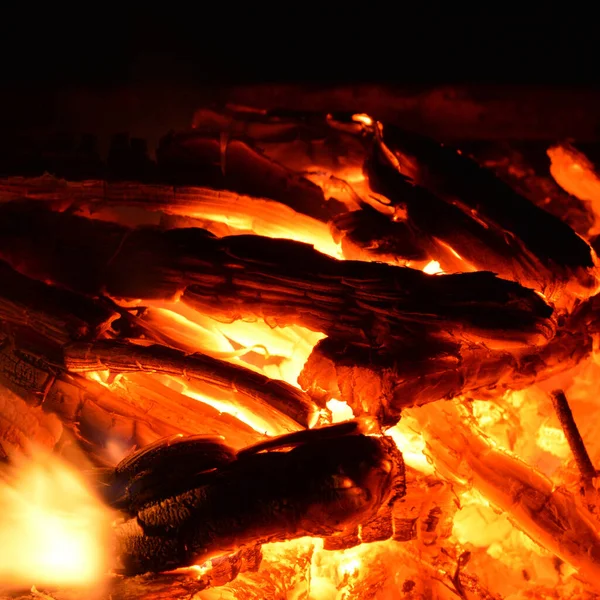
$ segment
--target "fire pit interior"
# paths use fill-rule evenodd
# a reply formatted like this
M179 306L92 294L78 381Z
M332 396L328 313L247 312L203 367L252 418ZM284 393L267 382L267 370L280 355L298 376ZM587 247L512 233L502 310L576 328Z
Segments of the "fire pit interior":
M262 90L249 99L199 105L189 126L163 134L157 147L126 135L114 135L105 158L92 135L11 139L0 151L0 594L3 598L222 599L442 599L593 598L600 590L600 522L597 487L599 398L600 280L596 251L600 229L600 183L594 146L573 140L507 142L431 135L436 126L424 117L412 128L393 115L399 105L414 113L425 100L408 105L383 93L366 97L314 96L314 107L279 103ZM438 108L460 100L437 95Z

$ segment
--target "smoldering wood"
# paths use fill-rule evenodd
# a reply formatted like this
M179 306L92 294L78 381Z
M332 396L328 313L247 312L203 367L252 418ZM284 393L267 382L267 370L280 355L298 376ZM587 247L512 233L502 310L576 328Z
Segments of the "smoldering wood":
M346 116L346 122L315 114L289 114L265 111L230 112L198 111L194 131L178 136L184 141L194 140L202 147L211 139L221 141L222 159L230 142L260 145L260 152L278 160L291 170L322 172L342 177L350 164L360 174L365 163L371 189L386 196L396 205L406 206L408 214L403 227L385 224L383 215L375 220L364 207L359 217L366 221L371 216L370 246L384 249L378 253L388 261L409 260L419 250L431 257L442 258L448 270L460 270L466 266L452 256L451 249L479 270L491 270L506 278L518 280L549 295L560 294L567 283L576 281L582 293L596 285L589 246L558 218L551 216L466 156L426 138L402 131L392 126L383 128L385 144L400 157L400 171L420 186L416 187L386 171L378 143L373 144L377 127L363 126ZM359 231L354 230L354 237L341 236L350 252L357 256L368 247ZM197 152L197 160L208 168L210 158ZM338 210L327 216L344 222L344 213ZM419 245L403 244L397 239L419 239ZM253 193L242 181L235 190ZM213 185L200 173L198 182ZM395 240L395 253L390 256L391 240ZM217 156L212 156L213 169L218 163ZM463 183L471 180L477 189ZM225 187L237 184L222 182ZM561 240L557 245L548 240ZM240 169L243 161L233 167ZM399 165L390 166L394 172ZM351 225L345 217L346 228Z
M222 413L208 405L181 394L160 383L149 379L147 375L130 373L125 383L108 388L95 381L54 368L36 354L30 355L22 344L17 347L5 344L0 350L0 384L9 389L28 404L58 418L95 463L105 465L114 465L115 451L111 451L111 447L121 452L145 446L161 438L179 433L191 434L201 432L214 435L222 435L230 445L236 448L259 442L263 436L232 416Z
M150 346L112 340L99 340L93 343L69 344L64 349L64 359L67 370L74 373L91 372L102 370L108 370L112 373L145 372L172 375L193 379L219 387L232 389L248 399L247 409L258 415L264 415L266 420L272 420L293 432L298 426L307 427L314 425L318 419L317 407L305 393L282 381L270 379L263 375L240 366L199 353L187 354L178 350L154 344Z
M65 344L68 340L85 339L93 339L109 328L111 323L120 316L108 303L91 299L23 276L12 268L5 261L0 261L0 321L22 327L34 327L40 334L58 345Z
M203 214L209 215L231 213L243 215L252 210L255 217L259 212L280 214L282 218L292 218L299 214L284 203L225 190L217 190L207 187L157 184L134 181L87 180L67 180L46 174L39 177L28 177L16 176L0 178L0 202L27 199L44 201L57 210L80 210L85 208L92 214L103 209L125 207L152 212L159 212L175 217L195 216L200 220Z
M199 562L235 549L245 544L288 539L309 535L325 536L341 532L371 518L403 488L403 468L402 459L390 440L357 434L306 442L286 452L270 452L245 455L205 476L201 486L139 510L135 519L126 522L116 529L117 551L125 572L132 574L176 568Z
M222 437L199 435L185 436L179 434L168 438L159 440L142 448L118 464L116 468L98 474L98 490L107 503L111 506L132 516L139 510L150 503L155 503L183 492L191 487L199 484L198 475L226 465L234 460L236 455L234 449L226 445Z
M447 245L478 270L489 269L503 277L521 282L550 296L561 293L565 285L576 286L580 294L585 290L590 294L596 284L590 247L565 224L517 194L508 186L469 159L444 146L439 157L438 144L428 140L421 145L421 139L386 127L392 132L386 136L386 143L376 143L366 168L371 188L389 198L393 204L406 209L408 223L423 232L425 241L429 235L437 245ZM474 181L477 188L474 192L458 178L449 174L456 162L467 182ZM401 153L399 163L394 153Z
M331 398L345 400L356 415L375 414L380 422L390 425L396 424L402 409L477 392L478 397L502 393L510 389L521 389L570 369L591 354L593 347L593 335L599 331L598 296L579 304L570 316L564 318L554 337L546 345L526 347L509 351L447 340L441 343L425 338L406 345L401 352L390 353L384 348L377 351L365 345L347 343L330 338L323 339L316 345L299 377L299 383L317 403L324 405Z
M528 199L539 207L565 222L577 233L585 239L588 232L593 225L594 217L592 213L582 200L568 193L560 187L550 174L550 162L548 154L549 143L539 142L462 142L459 147L480 164L492 171L521 195Z
M551 397L553 406L562 428L581 475L581 479L584 486L587 490L593 491L593 480L597 475L597 471L594 467L575 421L567 399L563 390L559 389L551 391Z
M147 574L130 577L119 575L113 575L94 590L103 594L89 594L98 600L110 599L129 600L188 600L206 588L223 586L233 581L241 574L252 574L257 572L262 562L261 546L256 545L241 549L235 552L212 560L210 566L206 565L204 573L200 574L196 571L182 570L164 573ZM58 590L44 587L36 592L23 593L0 590L0 600L53 600L57 598L64 600L79 600L82 596L82 590L63 586Z
M402 342L407 335L422 335L424 331L449 331L468 337L521 344L536 343L551 337L554 327L550 318L552 310L537 294L515 283L499 279L490 273L482 272L432 277L419 271L377 263L335 260L302 243L254 236L235 236L219 239L202 230L191 229L162 231L151 228L130 229L122 226L49 210L43 204L31 202L10 202L0 206L0 253L7 261L18 264L33 278L48 279L83 293L96 294L104 290L114 297L169 299L179 296L186 302L215 317L231 321L242 318L261 318L276 325L299 324L341 339L391 345Z
M528 279L535 279L535 269L544 268L545 273L540 275L547 285L559 281L566 282L575 278L583 288L592 288L596 282L590 271L594 265L589 245L579 237L562 220L539 208L518 193L488 170L479 166L475 161L451 147L389 125L382 130L385 144L399 160L399 171L452 206L460 207L465 212L469 211L490 230L504 234L509 231L511 238L510 246L520 259L521 264L529 273ZM528 269L524 259L534 257L535 263ZM494 236L489 235L491 245Z
M11 324L9 335L4 337L4 343L13 345L0 355L0 368L8 385L15 387L17 392L25 388L31 397L38 395L38 402L43 402L56 377L61 371L61 361L71 372L85 372L108 369L116 373L127 371L149 371L192 377L208 384L237 391L249 404L248 409L288 431L314 424L318 417L316 407L304 393L281 381L276 381L242 367L204 355L187 356L182 352L157 345L142 347L115 341L99 341L93 346L69 346L69 341L82 338L95 339L120 315L106 303L28 278L18 273L3 261L0 265L0 280L5 286L0 294L0 316L5 324ZM139 329L148 337L149 329L140 325ZM47 340L57 346L48 348Z
M392 264L404 264L408 262L426 262L433 256L432 251L436 245L433 239L418 235L414 224L403 221L396 221L367 204L363 204L360 209L343 213L333 218L330 225L334 239L340 243L345 257L352 260L371 260L375 259ZM435 256L441 258L440 254L447 259L445 263L456 264L457 270L461 270L458 261L454 261L444 247Z
M252 196L267 198L282 202L297 211L326 222L332 215L342 211L344 207L338 201L326 199L320 187L298 174L273 161L241 140L229 139L227 135L206 136L193 131L170 135L162 140L157 152L158 163L164 178L180 185L201 185L215 189L231 191Z

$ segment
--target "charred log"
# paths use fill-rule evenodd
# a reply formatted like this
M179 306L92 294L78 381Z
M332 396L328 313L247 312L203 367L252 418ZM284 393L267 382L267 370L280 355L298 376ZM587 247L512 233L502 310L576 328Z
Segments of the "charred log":
M304 244L283 240L246 236L218 239L204 231L191 229L162 232L154 229L133 230L113 224L50 211L36 203L16 202L0 206L0 254L32 277L50 280L85 293L96 294L103 290L114 296L153 299L171 299L177 296L214 316L230 320L260 317L279 325L298 323L341 339L393 345L407 336L437 330L503 342L536 343L552 336L551 310L539 296L515 283L499 279L487 272L431 277L419 271L382 264L335 260Z
M391 441L359 434L306 442L286 452L278 451L243 455L233 462L203 476L201 486L138 510L136 518L126 522L116 529L118 552L126 572L131 574L170 569L204 561L213 556L229 552L244 544L287 539L308 535L325 536L340 532L368 519L390 498L390 488L395 478L403 479L403 467L396 451L390 454Z
M429 260L434 242L418 235L415 227L405 221L395 221L365 203L360 210L343 213L333 218L330 226L335 240L341 243L342 249L345 257L354 260L371 260L376 259L389 263L405 264L409 262L416 262ZM445 254L444 249L440 253Z

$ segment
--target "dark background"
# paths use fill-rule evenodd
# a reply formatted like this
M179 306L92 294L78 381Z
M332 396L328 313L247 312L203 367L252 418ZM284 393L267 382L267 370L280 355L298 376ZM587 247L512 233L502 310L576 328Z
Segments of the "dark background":
M123 7L111 4L85 4L69 7L20 3L17 7L3 8L0 30L0 136L58 131L90 132L105 138L122 130L147 137L153 145L163 132L188 126L195 108L214 97L214 91L230 85L295 83L320 88L349 84L378 83L402 90L427 89L450 84L544 87L550 91L537 93L536 108L523 108L538 113L540 101L557 107L555 122L565 122L565 91L600 90L599 51L594 19L575 6L563 5L560 12L539 9L534 16L519 15L513 7L486 3L481 11L462 11L454 6L442 14L434 5L419 14L400 3L328 6L301 4L179 4L170 2L154 8L142 5ZM594 102L588 97L585 111L593 110Z
M157 8L141 5L135 8L108 4L84 4L67 8L22 4L4 14L0 38L2 83L4 87L41 85L57 87L68 85L106 86L151 80L199 85L229 82L304 81L331 83L362 81L427 85L452 82L495 82L578 85L598 83L598 42L593 19L576 6L563 5L561 12L540 8L530 16L520 15L514 7L486 3L483 10L441 12L434 7L417 15L402 4L368 2L361 8L316 6L288 4L214 4L188 5L165 2Z

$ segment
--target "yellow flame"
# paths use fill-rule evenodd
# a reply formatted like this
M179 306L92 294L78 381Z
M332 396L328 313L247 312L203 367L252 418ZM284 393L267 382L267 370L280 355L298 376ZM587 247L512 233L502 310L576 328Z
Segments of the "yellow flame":
M87 487L85 481L73 469L54 456L43 453L39 450L32 450L28 456L20 455L14 457L13 466L5 471L0 482L0 580L12 586L53 585L70 585L75 586L96 585L108 570L107 541L106 537L110 524L110 513Z
M435 260L432 260L422 269L424 273L429 274L436 274L441 272L442 270L439 262Z

